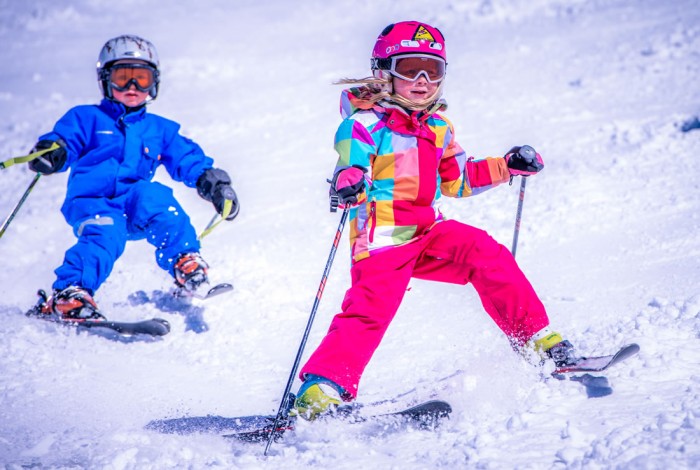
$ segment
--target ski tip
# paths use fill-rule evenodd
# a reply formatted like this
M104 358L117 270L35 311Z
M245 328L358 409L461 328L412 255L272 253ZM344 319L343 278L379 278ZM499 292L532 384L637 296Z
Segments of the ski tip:
M622 347L615 355L615 361L620 361L630 357L637 354L640 350L640 346L636 343L632 343Z
M184 288L176 288L173 292L173 296L177 298L196 298L202 300L206 300L218 295L228 292L232 291L234 288L232 284L228 283L221 283L212 287L206 292L189 291ZM202 289L205 287L201 287Z
M216 285L209 290L206 295L206 298L232 291L234 288L232 284L228 283L222 283Z
M166 320L159 318L154 318L151 320L154 326L153 331L153 336L163 336L169 333L171 329L170 323Z

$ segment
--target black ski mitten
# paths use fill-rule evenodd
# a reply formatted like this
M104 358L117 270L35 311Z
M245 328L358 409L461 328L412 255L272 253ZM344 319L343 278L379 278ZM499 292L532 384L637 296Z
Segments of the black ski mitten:
M513 147L505 156L508 168L511 175L515 175L530 176L536 174L544 168L544 164L541 156L531 146L525 145Z
M28 166L32 171L43 174L51 174L57 172L62 169L67 159L67 154L64 141L59 140L55 142L50 140L40 140L29 153L32 153L50 148L56 142L59 146L59 147L49 152L45 153L34 159L28 162Z
M231 180L226 171L220 169L212 168L204 171L197 181L196 185L199 195L204 199L213 203L216 210L219 214L223 214L224 204L226 200L232 201L232 209L226 220L233 220L238 214L240 208L237 196L231 185Z

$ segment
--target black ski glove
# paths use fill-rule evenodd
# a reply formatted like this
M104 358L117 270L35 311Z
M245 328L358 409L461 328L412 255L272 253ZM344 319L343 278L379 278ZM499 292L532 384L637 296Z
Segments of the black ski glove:
M197 181L196 185L199 195L204 199L213 203L216 210L219 214L223 214L224 204L226 200L232 201L232 206L231 211L226 220L232 220L238 215L239 209L239 203L236 194L231 185L231 180L226 171L220 169L212 168L204 171Z
M32 171L43 174L52 174L62 169L67 159L67 154L64 141L59 140L55 142L60 146L58 148L44 154L28 162L28 166ZM54 143L54 141L48 140L40 140L29 153L31 153L50 148Z
M544 164L540 155L529 145L513 147L506 155L505 158L511 175L519 175L528 176L536 174L544 168Z

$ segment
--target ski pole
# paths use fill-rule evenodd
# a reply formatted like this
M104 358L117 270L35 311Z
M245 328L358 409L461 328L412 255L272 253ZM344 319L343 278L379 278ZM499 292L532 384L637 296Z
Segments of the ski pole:
M344 228L349 212L349 208L345 207L342 213L338 228L333 243L322 277L313 305L292 369L288 379L278 411L272 426L272 431L269 437L265 448L264 455L266 455L276 435L276 430L280 420L286 418L289 399L289 393L293 384L314 319L327 281L328 277Z
M58 143L54 142L49 148L43 149L29 154L25 156L15 157L0 163L0 169L5 169L16 164L29 162L37 158L46 153L53 151L60 147ZM31 182L29 186L18 203L0 227L0 238L2 237L9 225L16 215L28 196L31 192L42 174L38 172Z
M41 173L37 173L24 193L20 200L16 205L10 214L3 223L0 229L0 239L5 232L7 228L18 212L20 208L23 204L31 192L41 176Z
M515 224L512 246L511 252L514 258L516 253L517 246L520 228L525 191L527 178L525 176L521 176L521 181L518 204L517 208Z
M514 258L515 257L520 229L525 192L527 176L523 175L521 178L521 183L515 224L513 240L511 252ZM535 150L530 145L524 145L518 151L520 155L529 161L534 161L537 155Z

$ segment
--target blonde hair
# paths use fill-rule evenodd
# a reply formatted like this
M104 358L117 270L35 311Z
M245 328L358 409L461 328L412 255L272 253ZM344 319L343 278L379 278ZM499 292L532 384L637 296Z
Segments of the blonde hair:
M366 96L361 97L371 104L384 100L392 102L412 111L421 111L429 108L441 97L444 81L443 79L433 94L426 98L418 101L410 100L397 94L393 93L393 82L391 77L387 78L365 77L360 79L344 78L336 81L334 84L341 85L363 85L367 92ZM391 94L386 90L392 90Z

